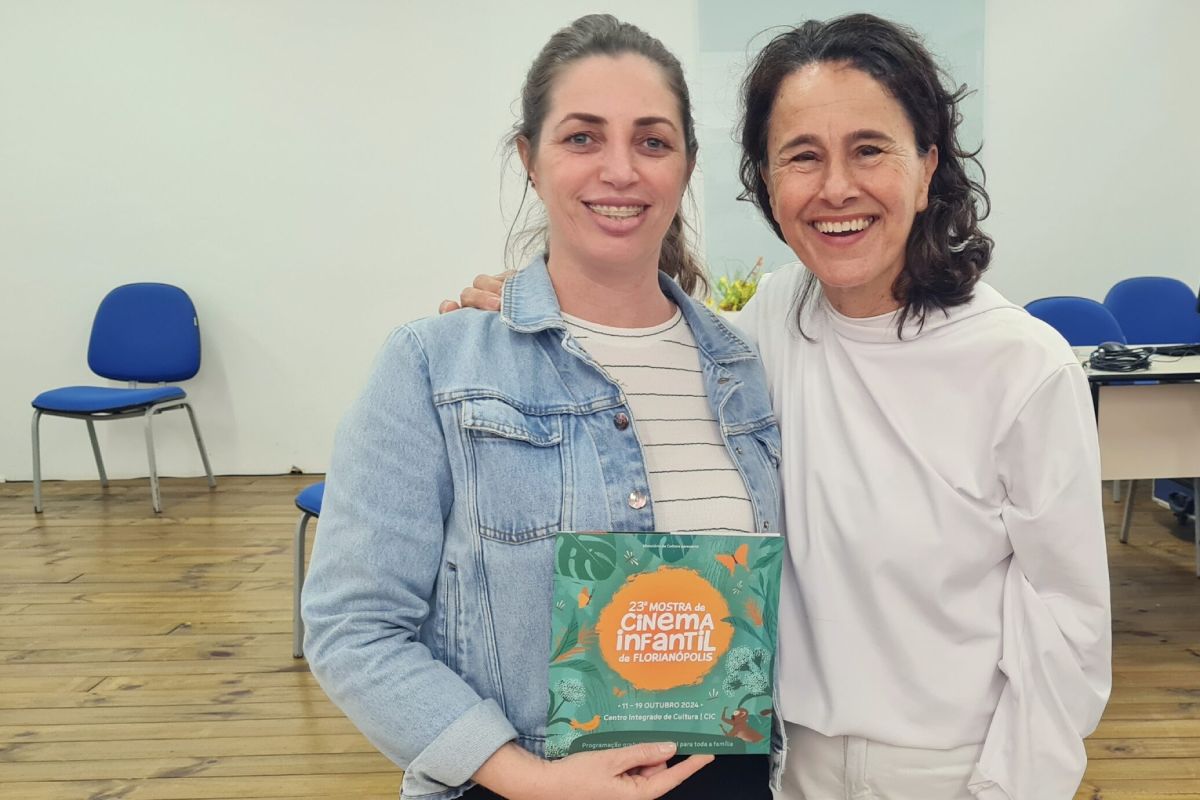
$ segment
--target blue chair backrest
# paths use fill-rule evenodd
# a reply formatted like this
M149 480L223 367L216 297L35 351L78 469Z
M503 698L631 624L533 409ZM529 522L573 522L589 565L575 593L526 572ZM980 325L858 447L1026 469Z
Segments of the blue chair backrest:
M1103 304L1087 298L1070 296L1059 296L1035 300L1026 305L1026 310L1035 317L1051 325L1074 347L1091 346L1110 341L1125 343L1126 339L1121 326L1113 315Z
M93 323L88 353L88 365L97 375L114 380L151 383L181 381L193 377L200 368L200 337L195 308L189 296L179 287L156 283L135 283L114 288L101 302Z
M1109 290L1104 303L1116 318L1131 344L1200 343L1200 315L1197 311L1197 297L1190 287L1177 279L1162 277L1137 277L1120 281Z

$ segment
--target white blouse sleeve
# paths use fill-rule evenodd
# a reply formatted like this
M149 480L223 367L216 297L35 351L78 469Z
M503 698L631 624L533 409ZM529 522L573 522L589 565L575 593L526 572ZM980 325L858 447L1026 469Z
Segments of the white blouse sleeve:
M1111 628L1110 593L1103 523L1098 443L1088 383L1076 364L1060 366L1032 394L996 448L1007 500L1000 511L1014 550L1003 593L1003 636L1000 668L1007 678L969 789L981 800L1060 800L1074 795L1087 762L1082 741L1097 726L1111 690Z

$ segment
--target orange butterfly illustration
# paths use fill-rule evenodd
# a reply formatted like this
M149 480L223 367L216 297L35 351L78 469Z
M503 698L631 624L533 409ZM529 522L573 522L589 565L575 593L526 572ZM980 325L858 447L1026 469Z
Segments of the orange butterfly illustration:
M600 715L596 714L589 722L578 722L574 720L569 720L569 725L573 728L582 731L589 732L594 730L599 727L601 719Z
M579 608L583 608L589 604L591 599L591 594L588 588L584 587L578 594L578 604Z
M617 697L623 697L626 695L626 691L616 686L613 686L612 689L613 694Z
M733 554L718 554L715 556L716 560L728 569L731 577L735 572L737 565L740 565L749 572L748 559L749 548L747 543L742 543Z

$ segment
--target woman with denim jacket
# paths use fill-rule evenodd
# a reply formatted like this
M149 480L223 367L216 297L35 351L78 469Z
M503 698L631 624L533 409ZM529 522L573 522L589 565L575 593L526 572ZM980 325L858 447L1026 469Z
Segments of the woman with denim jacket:
M557 530L779 530L778 432L760 363L752 347L688 295L703 279L684 242L679 207L698 149L680 64L658 41L610 16L584 17L552 37L529 71L513 142L548 216L545 252L505 285L501 314L466 312L414 322L395 331L380 355L367 387L339 428L324 500L322 520L303 594L307 658L322 687L379 749L404 769L403 798L541 798L769 797L766 756L725 756L683 784L712 758L697 755L672 765L673 745L644 745L544 760L554 536Z

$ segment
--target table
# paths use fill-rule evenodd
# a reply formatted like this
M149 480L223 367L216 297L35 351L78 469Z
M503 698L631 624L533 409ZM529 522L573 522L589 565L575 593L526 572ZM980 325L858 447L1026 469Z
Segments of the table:
M1200 499L1200 355L1177 357L1152 357L1150 368L1133 372L1111 372L1093 369L1086 364L1093 347L1078 347L1073 349L1083 365L1091 387L1096 412L1101 455L1101 477L1105 480L1129 480L1193 476L1194 497ZM1135 486L1131 483L1124 511L1120 541L1127 542ZM1200 578L1200 516L1195 514L1196 572Z

